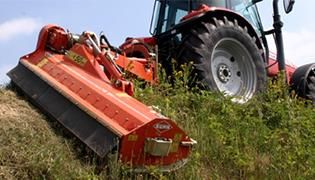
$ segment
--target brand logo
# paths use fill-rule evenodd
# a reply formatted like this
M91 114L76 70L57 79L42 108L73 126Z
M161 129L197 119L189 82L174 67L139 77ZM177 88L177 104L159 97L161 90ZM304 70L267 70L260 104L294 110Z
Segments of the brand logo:
M163 133L171 129L172 127L168 122L164 121L160 122L156 124L153 126L158 132Z
M79 65L83 67L87 62L87 59L86 59L80 55L72 51L68 51L66 54L67 57Z

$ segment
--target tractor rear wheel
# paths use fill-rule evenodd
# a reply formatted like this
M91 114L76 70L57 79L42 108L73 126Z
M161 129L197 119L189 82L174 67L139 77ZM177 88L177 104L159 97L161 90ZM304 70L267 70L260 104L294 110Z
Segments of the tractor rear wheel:
M313 64L307 64L300 67L296 69L297 70L293 73L291 81L291 88L296 92L298 96L311 100L315 106L315 63L311 63Z
M189 29L182 34L182 43L176 56L176 58L180 64L192 62L194 63L194 69L192 73L196 75L194 82L196 82L199 87L209 90L221 92L228 96L232 96L234 102L242 103L246 102L253 97L254 94L265 89L267 76L264 62L261 53L261 51L257 46L254 38L249 35L246 27L240 27L236 21L233 23L227 20L223 21L214 18L212 21L202 22Z

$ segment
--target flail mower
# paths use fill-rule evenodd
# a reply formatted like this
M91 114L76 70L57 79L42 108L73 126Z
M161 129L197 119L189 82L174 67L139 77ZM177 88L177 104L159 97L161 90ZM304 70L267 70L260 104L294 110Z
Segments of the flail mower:
M8 73L13 83L29 97L32 102L54 119L58 121L101 157L116 149L122 162L136 169L145 170L147 166L156 166L162 170L169 171L180 167L185 164L195 142L171 120L133 98L133 83L125 79L124 75L127 71L148 82L154 84L158 82L157 78L159 63L165 68L167 73L172 74L172 60L180 65L192 61L195 67L192 74L197 74L194 83L205 89L221 92L233 97L234 101L244 103L250 99L258 92L265 90L267 77L276 77L280 71L286 71L289 84L303 97L314 97L314 65L307 65L297 69L284 63L284 57L281 30L282 24L278 10L278 1L274 0L274 30L264 31L261 23L256 5L259 0L250 1L246 0L155 0L151 29L152 37L140 38L129 38L118 48L111 45L105 35L98 36L92 32L84 32L80 35L68 32L56 25L48 25L42 28L35 51L22 57L17 66ZM274 34L278 50L277 54L270 54L265 34ZM284 0L286 13L292 10L294 0Z

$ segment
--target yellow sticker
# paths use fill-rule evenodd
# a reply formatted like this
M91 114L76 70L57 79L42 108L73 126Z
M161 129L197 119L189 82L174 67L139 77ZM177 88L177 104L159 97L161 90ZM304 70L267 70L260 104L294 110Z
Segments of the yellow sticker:
M81 66L84 66L86 64L87 60L88 59L86 59L80 55L79 55L76 53L72 51L68 51L66 55L67 57L76 63Z
M134 134L132 134L128 136L128 141L137 141L138 139L138 135Z
M49 62L47 58L43 58L37 65L40 69L41 68Z
M130 97L127 93L121 92L115 94L118 96L121 97Z

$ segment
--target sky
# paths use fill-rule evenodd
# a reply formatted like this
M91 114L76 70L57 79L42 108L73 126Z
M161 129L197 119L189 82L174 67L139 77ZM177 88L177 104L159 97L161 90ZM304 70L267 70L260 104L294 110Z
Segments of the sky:
M123 43L126 37L141 37L150 36L149 29L152 15L154 0L54 0L0 0L0 84L9 81L5 74L17 64L20 57L35 50L38 34L42 26L49 24L56 24L75 33L80 33L86 30L92 31L98 34L103 31L112 43L114 45L118 46ZM296 1L293 11L289 14L284 14L281 0L279 5L284 23L284 35L285 53L286 57L292 63L298 66L308 63L315 62L315 32L314 13L315 1L307 0L302 0ZM272 0L265 0L258 5L265 30L272 28ZM271 49L275 49L272 37L269 37Z

